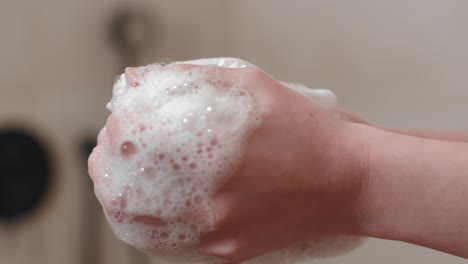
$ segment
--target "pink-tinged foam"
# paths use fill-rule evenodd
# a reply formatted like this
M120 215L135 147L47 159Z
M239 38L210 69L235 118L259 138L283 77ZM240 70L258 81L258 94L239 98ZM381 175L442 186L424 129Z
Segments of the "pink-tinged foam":
M257 110L248 90L241 84L231 84L228 88L224 82L201 68L194 71L176 64L164 66L154 64L145 67L127 68L115 83L112 100L107 106L112 112L98 138L98 144L89 159L89 171L95 185L96 196L103 206L106 217L116 235L125 242L147 252L176 261L201 261L210 262L214 260L200 255L193 248L201 235L213 229L215 219L210 202L210 196L223 180L236 171L242 159L243 150L249 134L261 121L261 114ZM313 242L258 258L257 263L279 263L286 260L300 259L307 256L320 254L331 248L336 248L336 240L332 239L330 244ZM299 85L282 83L304 95L324 109L332 109L336 102L335 96L327 90L310 90ZM234 59L212 59L188 62L197 65L216 64L221 67L253 67L253 65ZM346 244L347 238L342 238L337 241Z
M98 144L89 160L90 173L95 185L95 192L104 209L105 214L114 231L119 238L139 249L157 254L202 259L192 247L198 240L199 236L211 230L216 216L212 213L209 197L222 179L230 176L240 163L244 146L249 132L260 120L252 106L253 101L242 85L223 86L219 83L212 81L214 77L204 70L190 71L176 65L169 66L152 65L140 68L127 68L125 73L116 82L113 93L113 98L109 105L112 111L105 128L101 131Z

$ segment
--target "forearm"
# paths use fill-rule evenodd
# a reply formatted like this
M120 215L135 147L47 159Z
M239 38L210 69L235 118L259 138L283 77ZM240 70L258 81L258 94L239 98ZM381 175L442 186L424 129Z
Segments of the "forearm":
M334 111L335 115L341 119L355 123L359 123L377 127L391 132L413 136L424 138L440 140L452 141L461 142L468 142L468 131L455 131L433 130L410 129L398 128L391 128L379 127L371 124L363 118L341 107L337 107Z
M362 235L380 238L403 241L439 250L463 257L468 258L468 144L418 138L388 132L372 128L365 127L369 149L369 164L368 182L364 190L365 195L360 204L361 230Z
M427 130L404 129L396 128L388 128L390 129L385 129L387 130L396 133L425 138L431 139L451 141L462 142L468 142L468 132L454 131L441 131L433 130L435 131Z

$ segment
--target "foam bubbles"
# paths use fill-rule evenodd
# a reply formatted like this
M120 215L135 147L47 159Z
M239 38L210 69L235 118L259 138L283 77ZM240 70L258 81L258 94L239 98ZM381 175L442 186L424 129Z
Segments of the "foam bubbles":
M89 159L90 173L95 185L96 196L103 206L106 217L117 237L141 250L173 261L212 262L213 258L198 255L192 248L201 235L212 230L216 218L209 198L221 181L234 173L241 163L244 147L251 131L260 124L262 119L248 90L241 84L233 84L228 87L201 68L189 71L175 63L167 66L155 65L128 69L115 80L112 99L107 106L112 113L99 135L98 145ZM332 109L337 102L333 93L324 90L314 91L299 85L285 85L308 97L324 109ZM278 252L258 259L271 263L286 259L299 258L310 255L314 248L318 248L316 241L311 243ZM195 64L213 64L223 67L254 67L248 63L237 59L227 58L185 62Z
M209 198L221 178L230 176L241 162L243 149L250 131L260 122L258 118L259 114L251 106L254 102L243 86L239 84L225 87L203 70L187 71L175 65L169 66L151 65L138 68L129 68L116 81L113 92L113 97L108 106L112 113L103 132L96 150L90 165L97 195L105 210L105 214L113 230L120 239L142 250L158 254L166 254L194 258L197 254L190 248L198 239L200 235L211 230L215 219Z

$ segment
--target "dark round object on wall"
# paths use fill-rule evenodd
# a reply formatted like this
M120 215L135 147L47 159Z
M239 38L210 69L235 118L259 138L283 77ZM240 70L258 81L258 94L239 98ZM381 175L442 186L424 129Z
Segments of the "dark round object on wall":
M13 221L27 215L40 206L47 192L51 179L51 169L50 160L45 148L36 136L26 131L19 129L5 129L0 131L0 220L7 221Z

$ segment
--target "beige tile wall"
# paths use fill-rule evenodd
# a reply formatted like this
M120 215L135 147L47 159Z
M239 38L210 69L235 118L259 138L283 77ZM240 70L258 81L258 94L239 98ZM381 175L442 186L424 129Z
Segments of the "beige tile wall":
M110 97L113 80L119 72L119 61L108 39L108 24L114 11L122 5L138 8L154 16L153 20L159 29L154 48L145 49L141 63L157 60L190 58L203 56L222 55L224 51L224 29L218 21L224 15L218 10L224 10L224 3L213 0L182 1L74 0L48 0L40 1L18 0L3 0L0 6L0 128L12 123L19 123L39 132L44 140L50 142L56 165L54 187L43 207L30 218L13 226L0 223L0 263L11 264L35 263L44 264L80 263L80 237L83 233L83 207L90 207L82 204L83 196L89 194L90 186L78 147L79 142L84 136L97 134L99 128L103 126L107 113L104 105ZM143 264L144 260L113 237L101 216L102 235L100 263L121 264L126 263Z
M379 124L430 127L467 128L466 116L468 92L468 30L467 1L430 1L383 1L361 0L354 1L300 0L285 1L265 0L229 1L230 19L229 49L231 55L248 58L280 78L301 81L313 87L324 87L332 89L338 94L341 102Z
M220 1L216 0L132 0L69 1L55 0L34 1L20 0L2 0L0 12L0 127L12 121L26 123L50 142L57 163L55 187L44 207L31 218L13 227L0 224L0 263L79 263L79 238L81 231L83 206L80 202L89 187L76 145L82 136L96 133L107 115L104 105L110 95L113 78L118 72L118 60L106 38L108 21L114 9L124 3L138 6L152 15L159 28L153 48L149 47L141 52L141 64L163 59L175 60L219 56L238 56L254 62L281 79L302 82L312 87L323 87L335 90L342 104L361 114L373 122L383 125L467 129L468 67L468 2L461 0L438 1L434 0L395 1L257 0ZM465 263L461 259L402 243L372 240L348 256L316 262L323 263ZM103 222L101 263L130 263L133 254L111 235Z

